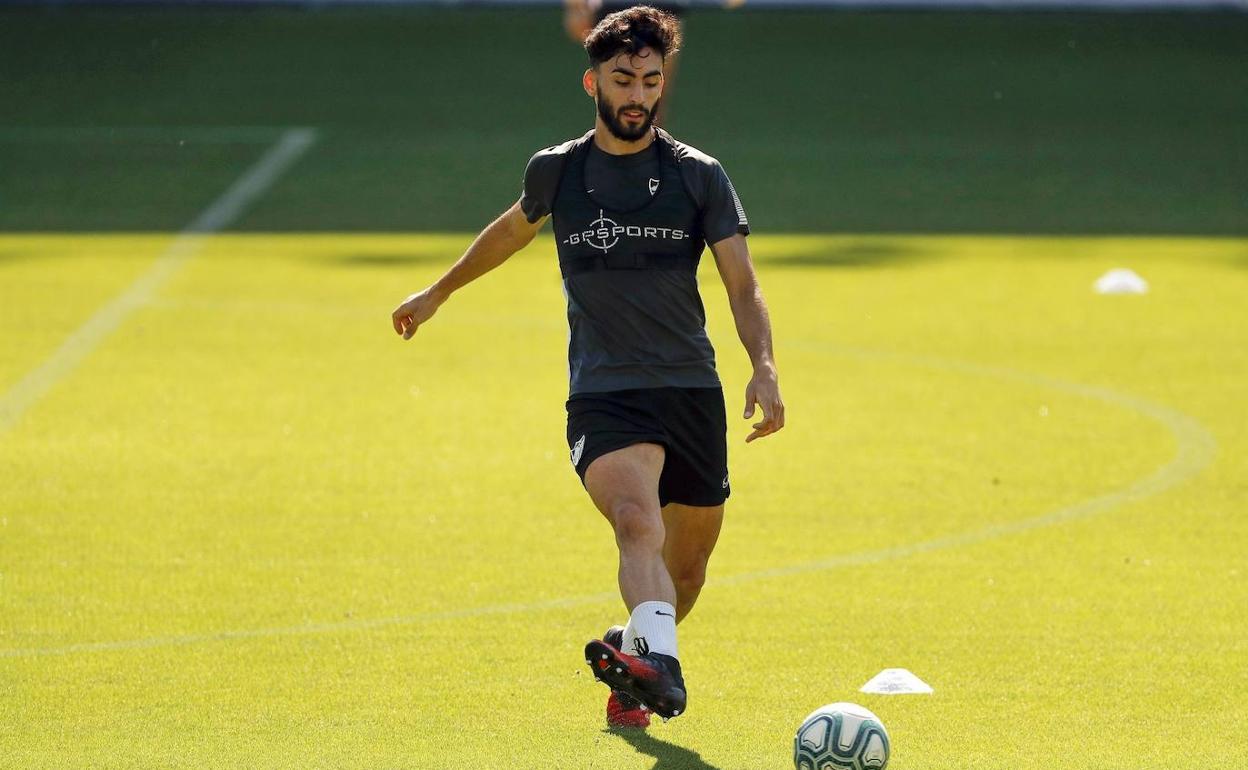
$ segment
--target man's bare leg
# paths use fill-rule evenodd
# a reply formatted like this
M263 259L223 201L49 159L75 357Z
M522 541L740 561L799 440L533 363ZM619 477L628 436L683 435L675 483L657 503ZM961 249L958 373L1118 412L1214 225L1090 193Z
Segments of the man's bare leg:
M676 591L676 618L677 624L689 613L697 599L705 581L708 561L718 539L724 515L724 505L705 507L670 503L662 509L666 535L663 550L663 557Z
M619 552L619 585L622 597L630 612L643 601L660 601L676 606L677 594L664 559L665 528L658 498L658 483L666 453L661 445L641 443L608 453L595 459L585 471L585 485L594 503L613 527Z
M642 709L634 726L649 724L646 707L665 718L681 715L686 705L686 694L678 660L675 617L677 595L663 556L666 533L658 498L658 484L665 457L663 446L644 442L608 453L591 462L585 473L585 485L594 503L613 526L619 551L619 586L631 616L618 644L593 639L586 645L585 654L594 676L631 701L615 702L617 710ZM609 723L613 714L614 694L608 704Z

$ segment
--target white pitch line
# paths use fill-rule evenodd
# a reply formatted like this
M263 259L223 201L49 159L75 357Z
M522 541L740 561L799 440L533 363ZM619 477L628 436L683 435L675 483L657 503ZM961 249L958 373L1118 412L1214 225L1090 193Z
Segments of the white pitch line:
M44 363L30 372L0 396L0 436L15 426L29 407L69 374L110 334L117 329L129 314L152 300L160 289L186 262L200 251L212 234L225 228L262 195L316 140L316 130L309 128L293 128L288 130L240 177L221 195L182 230L155 262L122 293L101 308L67 338Z
M711 586L737 585L761 580L877 563L964 546L1102 514L1118 506L1154 496L1198 474L1214 460L1216 440L1199 422L1181 412L1134 396L1099 387L1084 385L1010 369L936 358L837 347L821 343L796 343L785 347L801 347L825 353L892 362L1026 384L1099 401L1142 414L1166 427L1177 443L1175 457L1149 475L1122 488L1035 517L1003 523L925 541L750 572L709 581ZM0 658L26 657L166 647L256 638L346 632L502 614L521 614L619 601L618 593L611 592L522 603L500 604L408 616L176 636L75 644L57 647L0 650Z

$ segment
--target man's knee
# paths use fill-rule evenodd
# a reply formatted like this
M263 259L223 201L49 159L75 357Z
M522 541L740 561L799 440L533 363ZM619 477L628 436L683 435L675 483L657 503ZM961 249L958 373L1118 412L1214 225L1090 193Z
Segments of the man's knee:
M620 548L644 548L657 551L661 549L664 541L664 529L662 519L658 510L648 510L646 506L631 500L624 499L611 505L611 519Z
M704 559L696 563L678 567L671 575L672 579L679 595L695 595L702 589L706 580L706 560Z

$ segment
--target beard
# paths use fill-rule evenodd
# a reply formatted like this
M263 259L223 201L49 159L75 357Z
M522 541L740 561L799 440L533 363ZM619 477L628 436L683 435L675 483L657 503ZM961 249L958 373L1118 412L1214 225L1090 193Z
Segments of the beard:
M639 104L628 104L617 108L608 101L599 89L597 93L597 107L599 115L611 134L618 139L628 142L634 142L643 138L652 126L654 113L658 108L659 102L650 110ZM639 124L630 124L625 121L621 113L627 110L636 110L643 113L643 118Z

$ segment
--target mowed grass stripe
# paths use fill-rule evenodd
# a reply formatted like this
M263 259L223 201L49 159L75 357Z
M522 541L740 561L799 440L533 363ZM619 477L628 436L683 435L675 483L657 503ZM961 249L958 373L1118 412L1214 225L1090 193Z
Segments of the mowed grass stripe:
M205 144L232 143L269 145L280 140L291 129L280 126L195 126L159 125L71 126L63 125L41 126L24 126L0 125L0 144L22 144L26 145L57 144L152 142Z

